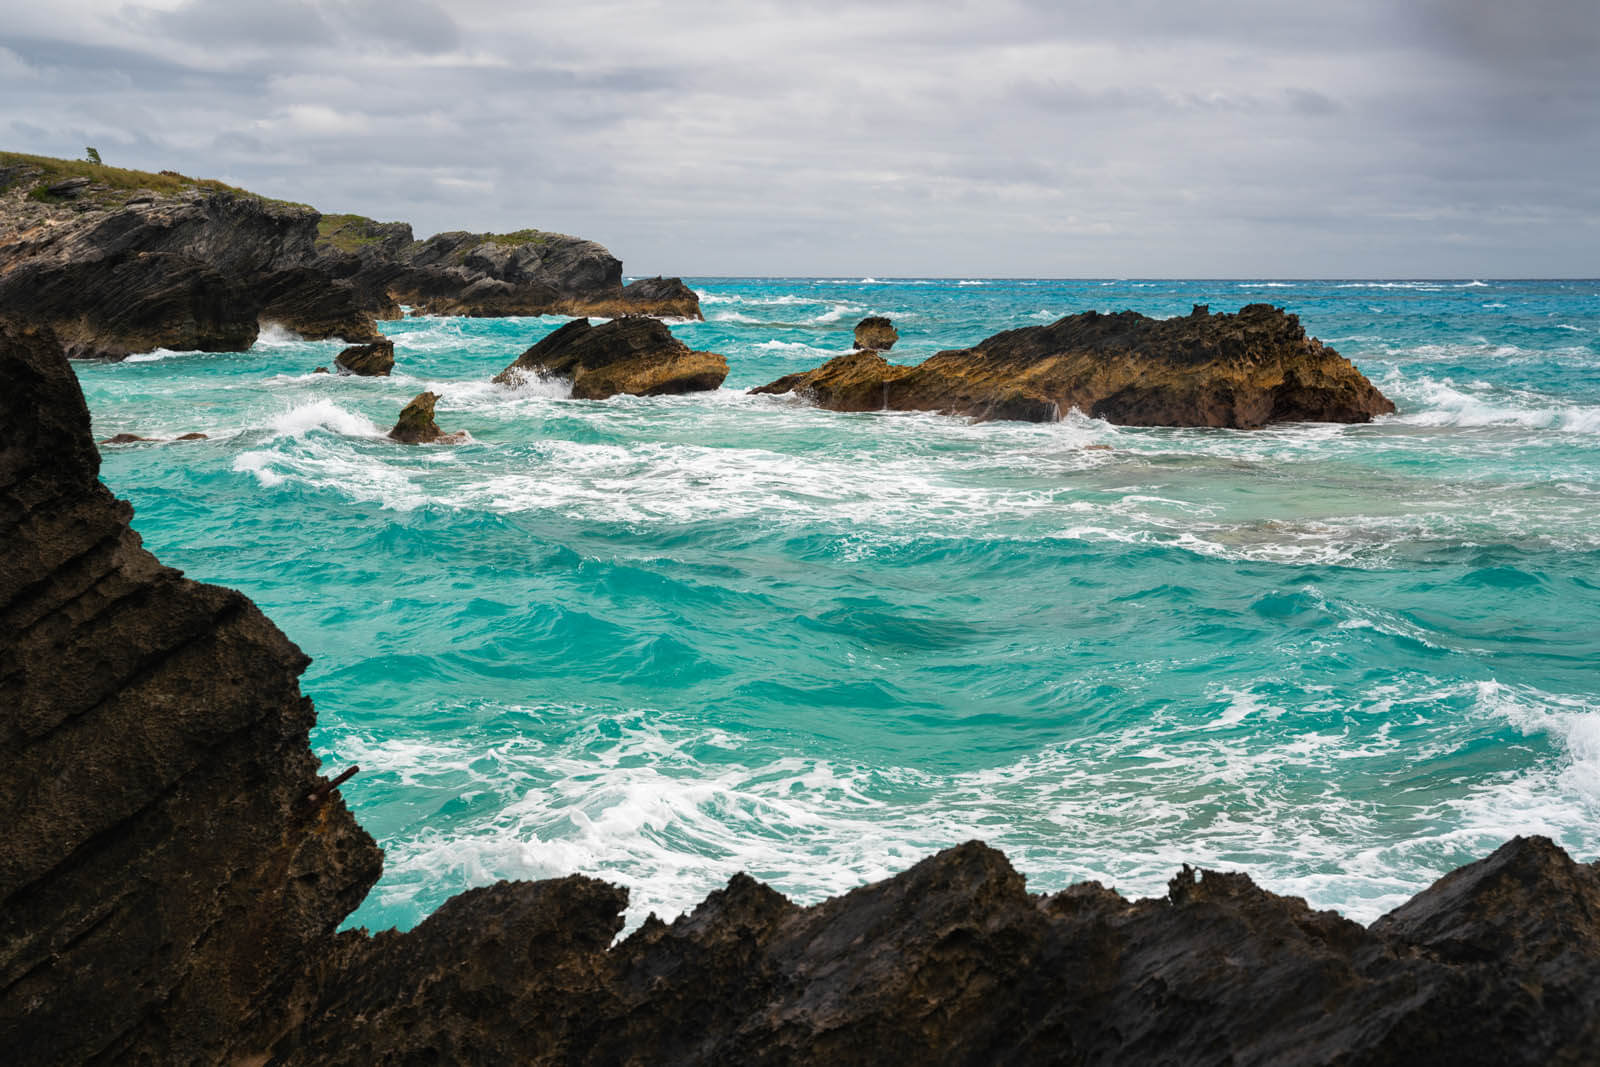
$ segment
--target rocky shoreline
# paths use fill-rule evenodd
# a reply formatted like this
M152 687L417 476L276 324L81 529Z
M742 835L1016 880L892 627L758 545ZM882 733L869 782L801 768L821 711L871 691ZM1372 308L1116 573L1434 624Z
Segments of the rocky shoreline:
M1600 863L1577 863L1545 838L1516 838L1367 927L1257 888L1244 874L1180 870L1163 898L1132 901L1093 883L1033 896L1002 854L975 841L940 853L897 876L807 908L742 875L670 925L653 918L616 944L627 890L579 875L539 882L504 882L458 895L409 933L334 932L379 877L382 858L306 745L316 713L296 684L307 659L240 593L187 580L142 549L129 509L101 484L87 409L58 337L44 326L0 321L0 522L8 551L0 556L0 744L0 818L0 1045L21 1063L670 1063L1033 1062L1108 1063L1594 1063L1600 1035Z
M69 357L113 360L159 348L224 352L248 350L264 322L280 325L310 340L339 338L352 345L381 342L376 320L399 317L403 304L437 315L651 315L699 319L698 298L680 279L648 278L623 286L621 263L599 244L566 235L528 229L510 234L443 233L419 242L405 223L381 223L355 215L324 215L309 206L274 200L215 182L164 172L152 174L71 161L0 152L0 310L52 328Z
M1297 317L1269 304L1252 304L1233 314L1214 314L1199 304L1188 317L1158 320L1130 311L1107 315L1094 310L1062 318L1053 324L1003 331L968 349L940 352L916 366L892 365L878 353L898 339L887 319L867 319L856 329L858 350L752 390L756 394L794 394L832 411L931 411L980 420L1055 421L1072 408L1118 425L1258 428L1275 422L1312 421L1358 423L1395 411L1394 405L1344 357L1306 334Z

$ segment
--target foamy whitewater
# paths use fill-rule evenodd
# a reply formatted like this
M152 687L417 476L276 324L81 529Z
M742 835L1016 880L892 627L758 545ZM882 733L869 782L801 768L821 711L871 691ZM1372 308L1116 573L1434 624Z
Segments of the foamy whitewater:
M412 319L384 324L399 361L389 380L312 375L340 349L269 330L248 354L157 353L115 365L78 365L98 435L208 433L207 442L106 447L103 478L138 508L134 525L164 562L245 591L315 660L302 681L321 713L313 744L330 772L362 766L342 792L387 853L386 874L353 923L407 928L462 887L583 871L630 887L630 920L675 915L743 869L806 903L899 870L935 849L977 837L1006 850L1037 891L1095 878L1130 895L1158 894L1181 862L1246 869L1264 885L1366 921L1515 833L1546 833L1585 860L1600 850L1600 282L806 280L695 280L708 321L672 327L691 346L725 353L733 370L722 391L683 398L572 401L557 382L504 390L488 380L560 319ZM893 317L901 362L1092 307L1166 316L1260 301L1284 305L1381 385L1400 412L1368 426L1291 425L1254 432L1118 428L1074 415L1057 425L982 424L928 415L837 414L743 391L846 350L861 316ZM382 437L403 404L423 388L440 392L439 425L472 435L460 446L401 447Z

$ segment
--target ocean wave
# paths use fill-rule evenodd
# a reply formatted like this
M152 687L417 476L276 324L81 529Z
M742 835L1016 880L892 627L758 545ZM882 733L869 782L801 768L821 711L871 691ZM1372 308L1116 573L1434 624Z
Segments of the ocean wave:
M268 426L270 437L297 437L319 430L354 437L381 437L384 432L367 418L344 408L330 400L318 400L294 406L272 418Z
M1553 398L1525 392L1510 392L1481 383L1459 386L1450 379L1424 378L1384 383L1396 394L1416 405L1416 409L1394 417L1394 421L1411 426L1519 427L1571 434L1600 435L1600 406L1565 403Z
M423 825L384 843L390 861L369 908L415 921L448 893L501 878L546 878L577 871L630 887L629 927L653 912L670 920L742 869L806 904L895 873L935 850L977 837L1006 850L1036 892L1094 878L1130 896L1159 895L1180 864L1247 869L1260 884L1367 922L1513 833L1542 832L1583 851L1600 846L1600 713L1591 700L1488 682L1441 685L1426 676L1406 676L1355 695L1289 695L1273 679L1213 686L1183 706L978 769L951 773L786 752L767 739L714 729L669 709L506 707L497 716L529 727L479 742L412 736L380 738L345 728L332 741L337 761L362 765L367 788L402 782L414 797L475 796L478 812L446 827ZM1401 758L1413 769L1448 768L1504 724L1555 741L1554 757L1526 756L1502 774L1419 795L1361 784L1368 774ZM1410 740L1420 720L1438 727L1428 743Z

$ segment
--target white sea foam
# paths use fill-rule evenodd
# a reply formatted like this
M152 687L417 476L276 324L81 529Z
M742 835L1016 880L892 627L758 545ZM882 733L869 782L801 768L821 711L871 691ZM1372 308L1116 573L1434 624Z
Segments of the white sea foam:
M1395 421L1412 426L1519 427L1585 435L1600 434L1600 407L1570 404L1531 393L1497 390L1482 382L1458 385L1451 380L1423 377L1396 383L1395 394L1413 402L1404 406L1412 409L1397 417Z
M318 400L294 406L271 419L269 427L273 437L299 436L318 430L358 437L381 437L382 430L365 417L347 410L330 400Z
M1260 884L1367 921L1514 833L1544 832L1584 854L1600 844L1600 711L1591 701L1491 682L1442 685L1414 677L1345 697L1330 692L1301 710L1323 725L1309 729L1253 686L1209 690L1194 708L1170 706L1147 720L1057 744L980 771L943 773L774 752L763 744L706 728L667 710L505 709L547 725L515 740L484 745L419 737L371 738L349 730L334 741L336 756L426 795L496 797L485 813L444 830L425 827L386 844L390 865L377 893L387 908L424 907L449 891L506 877L538 878L576 871L621 882L631 888L630 926L652 911L672 917L743 869L806 903L903 869L930 851L978 836L1006 851L1039 891L1094 877L1130 895L1157 894L1182 862L1225 868L1245 865ZM1412 766L1446 763L1482 733L1453 709L1465 701L1488 729L1496 719L1555 741L1556 756L1525 758L1520 769L1424 795L1389 791L1341 793L1330 782L1402 759ZM1436 721L1430 741L1400 740L1395 725ZM564 737L551 737L547 724L576 716L587 723ZM1382 826L1413 824L1396 841Z
M122 362L129 363L138 363L157 362L174 357L194 355L203 355L207 353L161 349L157 349L149 353L134 354L126 357Z

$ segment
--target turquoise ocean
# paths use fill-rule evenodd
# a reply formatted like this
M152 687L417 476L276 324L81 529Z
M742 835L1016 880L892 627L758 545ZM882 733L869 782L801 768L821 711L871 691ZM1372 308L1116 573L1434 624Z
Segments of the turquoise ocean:
M205 442L105 446L104 481L136 506L135 527L165 563L248 593L314 660L301 682L320 710L312 742L328 773L361 765L342 793L388 854L383 878L352 924L411 927L452 893L499 879L591 873L631 888L630 922L680 913L741 869L808 903L903 869L933 850L976 837L1005 850L1036 891L1094 878L1131 896L1158 894L1181 863L1246 869L1264 886L1367 921L1515 833L1546 833L1584 860L1600 851L1600 282L891 280L693 279L708 321L672 326L689 345L724 353L733 369L722 391L680 398L572 401L557 382L498 388L488 379L562 319L409 319L384 324L399 361L389 380L310 374L341 348L268 330L247 354L160 353L77 368L99 435L208 433ZM1167 316L1258 302L1281 304L1373 378L1400 410L1368 426L1286 425L1259 431L1118 428L1073 414L1055 425L976 423L926 414L836 414L744 390L849 350L853 324L870 313L895 319L900 362L1090 308ZM402 404L423 388L440 392L439 425L472 436L459 446L400 447L383 438Z

